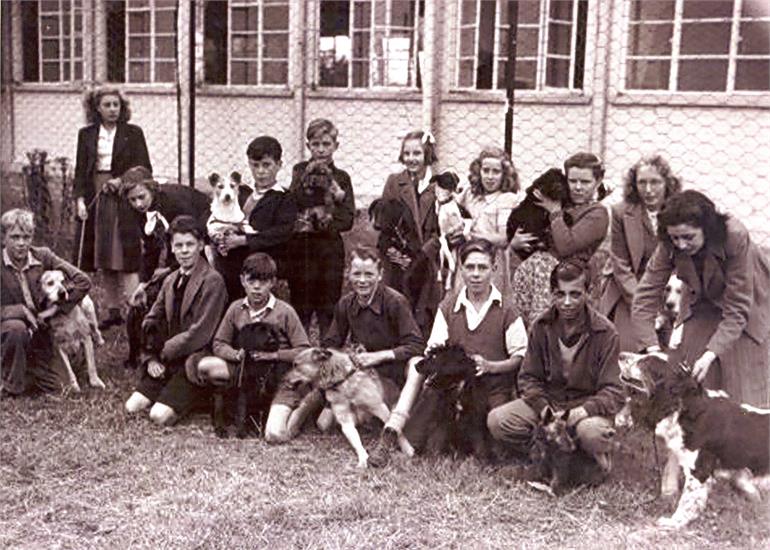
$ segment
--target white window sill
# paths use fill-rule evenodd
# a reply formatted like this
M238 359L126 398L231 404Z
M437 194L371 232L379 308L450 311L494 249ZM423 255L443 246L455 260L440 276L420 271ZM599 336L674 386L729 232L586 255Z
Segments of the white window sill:
M196 95L208 97L256 97L279 98L288 98L293 97L294 92L285 85L264 85L260 86L256 85L235 85L213 84L204 84L197 88Z
M585 105L591 102L592 96L582 91L576 91L557 89L550 89L542 91L526 90L515 90L514 97L514 104L566 104ZM441 99L448 102L469 103L506 103L507 99L505 90L473 90L453 89Z
M422 91L416 88L388 88L384 87L380 88L350 88L320 87L316 86L315 88L309 88L307 94L309 98L318 99L331 99L346 100L367 99L389 101L421 101L422 97Z
M610 97L610 102L615 105L635 105L692 107L764 108L770 107L770 92L680 92L658 91L625 91L613 93Z

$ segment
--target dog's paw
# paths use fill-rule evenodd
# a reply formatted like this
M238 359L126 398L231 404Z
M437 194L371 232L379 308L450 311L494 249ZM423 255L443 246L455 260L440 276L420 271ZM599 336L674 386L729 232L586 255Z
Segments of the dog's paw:
M81 388L78 382L76 381L72 381L67 388L68 391L76 393L81 393Z
M95 377L90 379L88 384L92 387L100 389L105 389L106 387L105 383L97 376Z
M359 456L358 461L356 467L360 469L366 469L368 466L368 455L364 455L360 457Z

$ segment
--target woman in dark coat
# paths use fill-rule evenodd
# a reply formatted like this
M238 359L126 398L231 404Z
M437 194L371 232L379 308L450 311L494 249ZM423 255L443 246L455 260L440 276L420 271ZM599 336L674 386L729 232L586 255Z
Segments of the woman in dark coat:
M613 206L611 212L611 236L610 259L605 269L605 276L599 308L601 312L614 322L620 338L620 351L638 352L640 348L634 337L630 318L631 304L638 284L657 245L657 214L666 198L681 190L680 180L673 174L667 161L659 155L644 156L630 168L625 178L623 201Z
M637 287L632 306L632 318L641 345L649 351L658 349L654 321L662 301L664 288L673 272L687 285L689 292L684 293L682 306L683 336L674 361L683 362L692 368L692 375L708 387L725 390L734 400L763 408L770 404L770 260L752 240L746 227L735 217L718 213L713 202L700 192L687 190L668 198L658 216L658 244Z
M87 271L102 271L108 317L102 321L101 328L105 329L122 322L121 307L137 283L140 264L140 229L139 216L119 194L120 176L131 167L142 166L152 170L143 132L139 127L127 123L131 115L128 101L116 87L103 87L88 91L83 102L88 125L79 131L78 137L74 187L78 218L83 222L79 229L77 259L78 266Z

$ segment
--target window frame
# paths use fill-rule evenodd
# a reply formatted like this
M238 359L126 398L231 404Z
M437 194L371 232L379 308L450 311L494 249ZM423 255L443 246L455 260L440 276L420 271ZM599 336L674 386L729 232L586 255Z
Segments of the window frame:
M380 92L419 92L418 82L420 49L420 3L427 0L407 0L413 5L415 17L411 27L391 24L392 4L393 0L366 0L370 7L369 21L366 27L355 27L355 4L362 0L346 0L350 13L347 35L350 39L350 58L347 65L347 86L330 86L321 84L321 15L323 0L317 0L313 77L315 88L326 93L345 92L351 93ZM394 30L399 31L409 30L412 42L408 58L414 62L410 64L408 80L412 83L405 85L372 84L381 63L383 72L387 73L388 59L384 52L381 57L376 56L375 39L381 31L382 37L389 38ZM354 63L362 61L368 62L367 86L353 86L353 77ZM354 35L367 32L369 39L367 57L354 57ZM376 24L377 4L385 4L385 24Z
M632 95L695 96L712 96L723 97L749 95L770 95L770 87L765 90L747 90L735 89L738 60L765 59L770 60L770 54L740 54L738 50L741 38L740 29L742 22L770 22L770 16L760 17L742 17L743 0L733 0L733 10L730 17L715 17L696 19L684 19L684 0L674 0L674 20L656 19L644 21L631 21L632 1L626 0L623 4L620 60L619 89L622 94ZM730 23L730 34L728 54L681 54L682 23L697 22L704 23ZM678 90L679 65L681 61L698 60L728 60L725 90ZM670 55L631 55L629 50L632 25L672 24L671 51ZM634 60L670 61L668 84L667 88L628 88L628 74L629 62Z
M169 12L173 14L175 22L178 17L178 6L156 6L156 0L148 0L147 6L131 6L131 0L127 0L125 4L124 53L124 80L121 84L132 85L174 85L174 78L170 81L164 80L156 80L156 64L160 62L173 63L174 73L178 72L178 60L176 54L178 35L178 29L168 32L158 32L155 27L157 12ZM149 32L132 33L130 29L130 17L132 13L149 13ZM131 57L130 42L132 38L149 38L149 57ZM174 44L175 56L170 58L157 56L156 49L156 38L171 38ZM131 80L131 63L149 63L150 68L149 79L145 81L140 81Z
M572 5L569 55L548 52L549 28L550 23L563 24L567 22L550 16L551 0L539 0L539 13L537 23L517 23L517 29L538 29L537 52L534 56L522 56L517 54L517 61L534 61L536 65L535 72L535 83L533 88L515 88L516 94L557 95L589 95L587 71L588 48L584 53L584 73L583 84L581 88L574 87L579 20L580 0L572 0ZM462 23L463 0L458 0L454 3L456 7L455 24L453 30L455 37L455 54L452 64L451 92L490 93L505 92L506 88L497 86L499 78L499 68L502 63L507 62L508 55L501 55L500 38L502 32L509 29L509 25L502 20L507 14L507 0L496 0L493 45L492 88L476 88L476 78L479 60L478 35L480 26L481 4L489 0L476 0L475 18L473 23ZM474 28L473 75L473 85L463 87L460 82L460 63L471 59L471 56L462 56L462 29ZM547 68L549 58L562 59L569 59L568 87L547 86ZM589 34L591 7L589 2L586 13L586 43L591 38Z
M84 30L86 13L83 0L55 0L58 6L56 10L44 11L45 6L43 0L37 0L37 19L35 24L37 36L37 60L36 58L38 76L37 80L23 80L23 84L42 85L76 85L84 81L86 69L85 62L85 49ZM57 35L43 35L43 21L46 16L56 16L58 22ZM44 58L44 42L52 42L56 41L58 49L58 54L56 58ZM58 65L58 78L54 80L48 80L44 79L45 65ZM80 30L76 31L75 21L78 14L80 18ZM64 78L65 65L69 65L69 78ZM64 47L67 43L69 47L69 56L64 57ZM76 44L80 39L80 56L76 55ZM80 63L80 78L76 77L76 66ZM64 35L65 23L69 28L69 36ZM69 10L65 11L62 7L65 3L69 5Z

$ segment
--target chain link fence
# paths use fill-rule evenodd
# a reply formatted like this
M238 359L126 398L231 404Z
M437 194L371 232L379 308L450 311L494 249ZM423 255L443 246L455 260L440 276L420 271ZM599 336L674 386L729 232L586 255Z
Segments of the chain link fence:
M606 161L606 183L615 189L606 202L620 200L623 173L645 153L660 152L688 187L705 191L720 207L741 218L758 241L770 247L770 230L766 222L770 199L770 5L765 0L519 0L194 0L32 0L2 2L2 152L5 205L18 191L7 171L18 171L28 151L41 148L53 157L74 157L78 127L83 126L82 91L99 82L114 82L123 87L132 102L133 122L143 127L157 177L207 188L206 175L239 170L250 181L245 153L248 142L261 133L276 136L285 149L281 180L288 183L292 164L307 157L303 130L314 117L330 118L339 128L339 148L334 161L352 175L359 209L381 193L387 175L402 169L397 160L402 136L414 129L431 130L438 142L438 170L454 169L464 180L470 163L485 145L512 143L512 155L524 185L580 149L594 152Z

